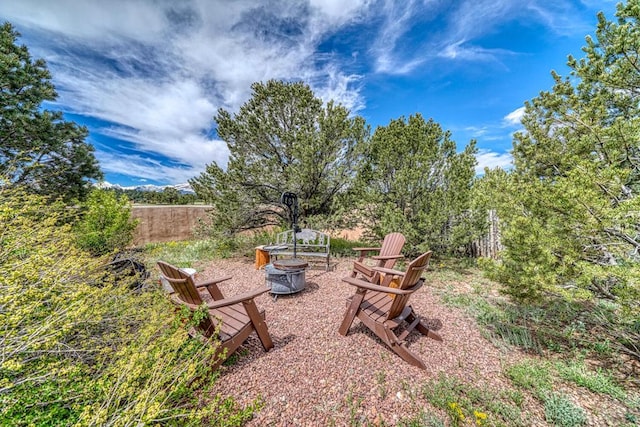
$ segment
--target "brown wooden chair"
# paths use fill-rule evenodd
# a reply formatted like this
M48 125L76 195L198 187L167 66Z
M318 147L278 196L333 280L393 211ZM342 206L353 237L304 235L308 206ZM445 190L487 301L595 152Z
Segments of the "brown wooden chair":
M209 316L203 320L197 327L205 337L212 337L219 326L217 338L221 342L214 367L216 367L232 354L249 336L252 332L256 332L266 352L274 346L266 325L264 310L258 310L254 298L268 291L268 288L263 288L230 298L225 298L219 288L218 284L231 278L230 276L199 283L195 283L194 276L182 270L162 261L158 261L158 265L165 280L170 284L174 291L170 296L175 304L184 305L193 311L198 309L205 302L208 308ZM206 290L213 301L205 301L200 292Z
M381 246L377 248L373 247L355 248L353 249L360 252L358 260L354 262L352 270L351 277L355 278L359 273L366 280L373 283L379 283L380 273L373 269L374 266L370 266L364 263L368 256L369 252L378 252L378 255L371 256L370 259L376 262L375 267L388 268L393 268L397 260L403 257L401 253L402 248L405 242L405 237L400 233L391 233L386 235Z
M375 266L374 270L400 279L398 288L383 286L352 277L346 277L341 280L356 287L356 293L347 300L347 310L339 329L339 333L346 336L355 317L359 318L368 328L409 364L425 369L425 365L420 358L408 349L406 338L415 328L424 335L438 341L442 341L441 337L426 326L420 319L408 303L410 296L424 284L424 280L421 276L423 272L428 266L431 252L426 252L411 262L405 272ZM398 335L395 331L406 322L403 332Z

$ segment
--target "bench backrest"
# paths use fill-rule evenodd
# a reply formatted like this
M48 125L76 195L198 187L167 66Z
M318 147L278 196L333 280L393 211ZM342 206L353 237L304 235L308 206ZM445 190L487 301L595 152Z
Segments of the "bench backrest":
M296 245L302 245L312 247L322 247L328 250L330 245L330 237L328 234L314 230L305 228L296 234ZM293 245L294 234L292 229L277 234L277 244L282 245Z

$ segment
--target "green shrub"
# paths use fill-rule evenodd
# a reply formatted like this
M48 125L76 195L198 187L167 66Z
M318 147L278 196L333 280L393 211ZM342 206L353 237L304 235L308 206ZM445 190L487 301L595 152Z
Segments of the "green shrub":
M397 426L400 427L444 427L445 423L440 419L434 415L427 414L424 410L421 410L418 415L412 417L402 418L398 421Z
M532 360L525 360L507 368L505 372L507 377L517 386L521 388L534 391L539 397L543 397L547 391L551 389L552 383L552 378L550 373L548 364L536 362Z
M556 367L561 378L572 382L593 392L598 393L606 394L620 400L625 399L626 395L624 389L617 385L611 376L599 369L595 371L589 370L583 362L571 362L567 363L557 363Z
M577 406L564 396L560 394L549 394L544 400L545 417L548 422L556 426L563 427L577 427L585 425L587 421L586 413L583 409Z
M131 243L134 231L137 225L137 221L131 219L131 207L127 197L123 195L118 198L114 192L101 189L94 189L89 195L87 200L82 206L83 211L81 217L75 228L78 245L82 248L89 251L95 255L102 255L117 250L121 250Z
M493 324L493 334L509 344L537 354L542 354L542 351L538 342L528 327L519 326L509 322L502 322L498 321Z
M360 247L366 247L371 246L359 241L354 241L338 237L331 237L330 244L330 251L332 256L337 257L347 257L356 256L359 254L353 250L353 248Z
M5 229L0 235L0 335L0 425L22 426L95 425L132 425L153 424L176 425L242 425L260 405L239 408L232 400L220 397L210 398L203 406L198 396L209 396L214 376L209 367L215 347L190 338L183 324L187 319L176 317L175 309L158 289L132 291L127 287L105 281L103 261L78 249L70 226L61 224L59 211L48 209L44 199L0 186L0 221Z
M181 268L193 268L197 262L204 262L209 261L220 255L218 250L218 246L214 240L209 239L205 240L197 240L177 241L158 243L153 243L145 245L145 253L153 265L157 260L162 260Z
M227 258L236 255L243 255L249 257L254 257L255 253L255 247L269 241L268 239L262 240L255 240L260 237L252 236L220 236L194 240L176 241L157 243L152 243L145 245L145 252L151 264L155 263L159 259L181 268L195 268L196 264L206 262L218 258Z

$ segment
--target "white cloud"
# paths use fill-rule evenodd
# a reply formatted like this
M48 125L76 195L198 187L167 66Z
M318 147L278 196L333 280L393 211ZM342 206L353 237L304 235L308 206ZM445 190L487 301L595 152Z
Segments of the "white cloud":
M485 168L492 169L498 167L505 169L512 167L513 157L508 153L498 153L493 151L487 150L480 150L476 156L478 163L475 169L477 175L483 174Z
M359 88L359 83L362 76L352 75L346 75L340 71L335 67L327 67L325 80L327 84L314 91L315 95L325 102L332 100L343 105L349 109L352 113L356 113L364 108L365 104L364 100L358 91L350 88ZM309 76L310 80L314 76Z
M480 127L476 126L470 126L463 129L470 134L472 138L476 138L484 136L486 136L490 130L488 126L484 126Z
M580 17L573 2L568 0L560 0L552 2L541 0L465 0L454 2L439 0L426 0L421 3L411 0L400 3L388 0L384 2L383 13L382 24L371 52L375 55L376 72L399 75L411 73L419 67L427 65L436 58L445 58L452 61L491 62L501 65L501 58L508 55L516 55L520 52L486 47L479 41L482 37L495 31L506 23L521 21L526 24L537 23L544 25L548 30L562 35L589 32L593 26L593 22L585 22ZM414 40L408 44L404 38L414 26L420 26L423 40L417 40L418 48Z
M154 133L163 133L174 138L185 133L197 132L209 127L215 108L202 92L202 88L195 82L191 80L156 82L143 79L114 77L101 79L98 75L79 80L68 74L62 74L59 80L63 82L60 101L92 116L124 126Z
M444 36L454 42L461 40L470 41L493 31L502 24L513 21L530 22L537 22L542 24L551 31L563 34L578 32L582 33L585 29L585 23L580 18L572 1L564 0L559 0L552 2L541 0L463 0L450 16L450 32ZM445 43L446 46L454 43Z
M518 108L515 110L506 115L503 120L504 120L505 124L509 126L519 126L521 125L521 121L524 115L525 111L525 106Z
M168 183L183 182L185 172L197 174L209 162L227 163L228 153L224 144L211 138L214 114L219 107L235 111L249 98L251 83L270 79L303 80L310 83L315 93L325 100L332 99L342 103L355 112L364 108L365 101L362 95L363 76L347 67L337 55L318 55L318 45L354 24L366 24L370 34L361 46L354 46L354 53L359 52L358 62L372 61L374 72L401 75L413 72L438 56L458 61L495 61L514 52L484 47L478 40L503 24L517 19L534 21L563 32L582 25L570 11L573 6L569 0L550 2L539 0L463 0L456 2L440 0L408 0L404 2L389 0L325 0L262 2L251 0L136 0L60 0L56 1L22 0L0 2L0 16L16 25L19 31L28 34L31 53L48 59L60 97L59 104L65 111L112 123L109 127L94 125L91 131L131 142L130 150L168 157L176 167L158 165L141 156L114 157L109 153L97 153L106 171L122 165L121 173L150 173ZM515 112L504 118L508 124L515 124ZM415 40L416 27L422 39Z
M162 7L155 7L152 2L133 2L126 0L111 0L107 2L94 1L60 0L53 2L34 0L23 0L12 2L3 2L1 9L2 16L12 22L30 26L60 34L70 37L107 43L123 39L128 39L146 42L154 41L164 30L166 24Z
M213 117L219 107L235 111L249 98L251 83L270 79L303 80L310 83L316 94L326 100L333 99L356 111L364 106L359 87L360 76L343 71L336 61L315 62L316 48L323 38L342 26L361 19L372 3L367 0L349 2L312 0L308 5L297 2L261 3L249 0L227 1L191 0L178 3L168 0L127 1L115 0L111 2L62 0L58 2L24 0L0 4L0 16L31 31L29 43L32 52L47 59L59 94L58 107L68 112L109 122L110 126L92 125L92 134L103 135L132 143L129 151L167 157L170 161L163 165L139 155L114 155L109 152L97 152L104 170L157 179L167 183L184 182L186 174L196 175L213 161L225 167L229 153L224 143L207 137L214 127Z
M480 47L467 44L465 41L458 41L443 47L438 54L438 56L454 60L479 61L494 61L501 56L512 55L515 53L502 49L487 49Z
M409 30L412 23L416 18L417 2L413 0L408 0L400 3L389 0L384 2L382 14L384 17L384 22L371 49L375 56L375 70L380 73L399 74L405 74L410 72L424 60L420 58L412 59L403 58L399 53L403 53L403 49L398 47L401 37Z
M215 111L215 107L202 92L202 88L195 82L190 80L160 83L134 78L127 79L116 77L101 79L97 76L90 76L77 80L72 75L64 73L60 75L62 86L60 102L84 114L114 124L106 128L95 128L93 132L133 143L138 150L159 154L180 163L201 169L208 163L215 161L219 164L226 165L228 154L226 146L223 142L211 140L203 136L211 128ZM125 168L122 173L130 174L137 168ZM172 181L176 179L169 174L163 179ZM175 172L179 175L184 172L180 169Z
M163 162L139 155L122 156L104 152L98 152L96 155L100 163L103 170L108 173L114 173L128 175L132 177L144 177L145 180L154 180L160 182L183 183L197 175L201 171L195 168L189 167L180 168L167 165ZM171 180L166 179L171 176Z
M323 22L325 19L331 26L339 26L357 17L374 2L371 0L352 0L348 1L340 0L310 0L311 7L317 9L322 17Z

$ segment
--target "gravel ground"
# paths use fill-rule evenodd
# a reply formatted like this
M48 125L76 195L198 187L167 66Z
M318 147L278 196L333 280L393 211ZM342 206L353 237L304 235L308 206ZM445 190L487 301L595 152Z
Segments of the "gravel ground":
M413 332L409 348L420 356L429 369L424 370L408 365L356 319L345 338L337 332L345 310L345 300L355 289L340 280L350 273L352 259L339 259L334 271L326 272L316 267L306 272L306 289L296 294L279 296L275 301L268 292L256 299L258 307L266 311L267 324L275 346L271 351L265 352L255 334L249 338L235 363L222 367L221 375L216 384L216 392L226 396L234 396L241 405L262 397L264 408L249 422L248 426L303 426L352 425L369 422L375 425L394 425L403 418L414 416L423 411L444 420L449 419L444 412L431 406L420 394L419 389L430 380L437 380L440 375L451 376L491 393L513 388L502 373L504 366L518 361L524 356L517 351L505 352L498 349L482 336L475 322L461 311L442 304L428 284L412 296L411 304L419 316L436 326L444 342L438 342ZM232 274L233 279L221 284L223 293L229 296L266 285L264 271L255 269L251 258L219 260L201 270L198 278L210 278ZM543 409L537 401L526 396L522 409L529 425L545 425Z

